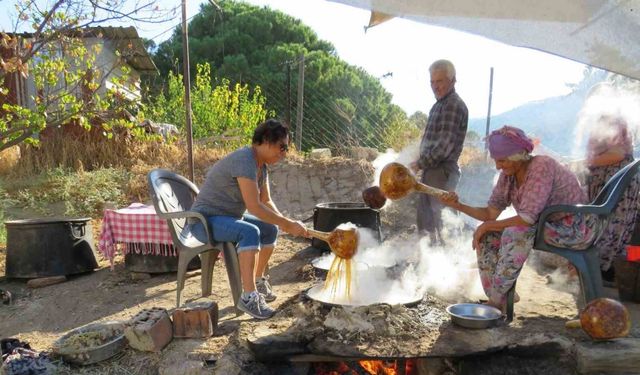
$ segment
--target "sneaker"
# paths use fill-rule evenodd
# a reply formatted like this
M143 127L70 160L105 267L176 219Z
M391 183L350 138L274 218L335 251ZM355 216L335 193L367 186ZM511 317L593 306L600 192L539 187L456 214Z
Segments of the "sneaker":
M246 301L242 296L238 302L237 308L242 311L250 315L255 318L260 319L266 319L270 318L275 314L275 310L268 306L265 301L263 296L259 293L253 292Z
M277 297L273 292L272 288L268 280L269 280L269 276L265 276L267 277L261 277L256 280L256 288L259 293L262 294L266 302L273 302Z

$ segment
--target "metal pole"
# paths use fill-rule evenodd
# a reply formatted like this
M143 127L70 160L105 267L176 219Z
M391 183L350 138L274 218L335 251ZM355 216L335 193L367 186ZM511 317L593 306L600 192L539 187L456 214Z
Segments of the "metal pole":
M297 100L298 100L297 107L296 145L298 150L302 150L302 131L303 111L304 89L304 71L305 59L303 54L301 54L299 60L299 72Z
M493 83L494 69L492 66L490 69L490 82L489 93L488 108L486 124L485 137L489 136L491 114L492 100ZM485 143L485 158L486 160L488 153L488 149L486 141Z
M182 10L182 30L183 52L183 75L185 95L184 101L185 107L185 122L187 134L188 160L190 181L195 182L194 173L193 141L192 120L190 92L190 71L189 56L188 33L187 15L186 6L186 0L181 0Z
M286 66L287 75L286 80L286 104L285 121L286 123L290 128L291 124L291 64L289 61Z

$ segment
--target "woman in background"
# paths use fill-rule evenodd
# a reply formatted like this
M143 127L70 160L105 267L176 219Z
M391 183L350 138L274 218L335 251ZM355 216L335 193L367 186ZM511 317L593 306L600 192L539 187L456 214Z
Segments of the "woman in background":
M626 122L622 117L604 116L600 117L590 133L587 148L587 165L589 172L586 179L589 200L593 201L605 184L615 173L634 160L632 142ZM601 267L603 282L613 282L615 273L612 265L614 257L626 254L626 246L629 242L635 226L637 214L638 200L638 195L640 191L640 184L637 177L626 191L602 235L597 242L597 246L600 250Z

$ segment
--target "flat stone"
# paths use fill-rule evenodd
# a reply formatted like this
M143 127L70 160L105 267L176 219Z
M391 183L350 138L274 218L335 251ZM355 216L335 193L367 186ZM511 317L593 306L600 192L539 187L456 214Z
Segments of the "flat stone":
M309 155L310 159L317 159L330 158L332 155L331 150L327 148L319 148L317 149L312 149Z

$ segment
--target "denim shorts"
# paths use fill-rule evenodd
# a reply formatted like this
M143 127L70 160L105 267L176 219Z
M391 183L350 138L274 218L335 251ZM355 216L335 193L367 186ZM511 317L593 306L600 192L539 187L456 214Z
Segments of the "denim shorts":
M252 215L248 214L244 214L242 218L238 218L230 216L223 216L219 215L206 217L211 230L212 228L214 240L220 242L225 242L229 241L237 244L238 252L249 250L257 250L263 247L271 247L275 246L278 233L278 226L264 222ZM200 222L191 225L191 231L193 235L201 241L207 238Z

